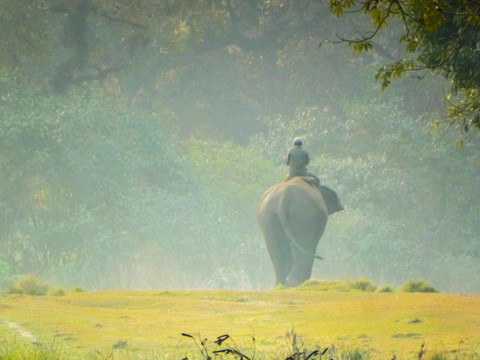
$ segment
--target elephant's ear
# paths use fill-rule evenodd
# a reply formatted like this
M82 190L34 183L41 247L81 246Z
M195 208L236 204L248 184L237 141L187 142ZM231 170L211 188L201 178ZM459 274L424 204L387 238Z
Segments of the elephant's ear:
M319 187L323 197L328 210L329 215L334 214L332 213L338 212L344 209L335 191L326 186L322 185Z

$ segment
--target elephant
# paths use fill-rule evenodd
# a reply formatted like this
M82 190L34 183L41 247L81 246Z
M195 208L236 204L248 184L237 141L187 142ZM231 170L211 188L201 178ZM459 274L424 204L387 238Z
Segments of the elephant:
M314 259L320 257L316 255L317 246L326 226L329 215L342 210L343 207L336 193L331 189L323 185L319 187L315 184L314 178L307 176L298 176L284 182L276 184L267 190L260 199L257 210L258 221L265 240L266 246L275 271L277 287L280 283L287 287L295 287L300 285L311 277Z

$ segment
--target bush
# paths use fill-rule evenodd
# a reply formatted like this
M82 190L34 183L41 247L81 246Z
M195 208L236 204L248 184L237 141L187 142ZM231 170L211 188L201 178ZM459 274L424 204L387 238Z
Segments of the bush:
M86 291L82 288L77 286L73 286L70 291L72 293L82 293Z
M350 281L350 288L356 290L358 290L366 292L373 292L378 288L369 281L365 279L357 279L359 280Z
M388 293L394 292L394 290L393 286L389 285L387 285L383 286L380 290L379 288L379 292Z
M350 290L350 286L346 282L342 281L322 280L324 281L310 280L306 280L299 288L307 290L320 291L337 291L346 292Z
M401 290L405 292L415 292L432 293L436 293L438 292L435 288L424 281L422 280L410 280L408 281L402 285Z
M441 353L437 352L432 355L431 355L429 359L432 360L449 360L449 358L446 353Z
M359 279L357 280L334 281L328 280L319 281L315 280L308 280L303 283L300 287L302 289L322 291L338 291L347 292L351 290L358 290L366 292L374 292L378 288L368 280L364 279Z
M47 292L47 295L52 296L63 296L67 293L60 287L51 287L53 288L49 288Z
M10 284L8 291L9 293L18 294L23 294L35 296L39 296L46 295L49 287L34 274L27 274L19 277L17 280Z

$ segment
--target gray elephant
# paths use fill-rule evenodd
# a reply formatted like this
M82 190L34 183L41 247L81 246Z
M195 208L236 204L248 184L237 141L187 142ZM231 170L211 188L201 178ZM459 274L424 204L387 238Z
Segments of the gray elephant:
M295 177L287 181L274 185L264 193L260 200L257 213L260 227L263 233L269 255L273 264L276 276L276 284L282 284L288 287L298 286L310 278L315 257L320 258L315 254L319 240L323 234L328 220L328 215L344 209L334 191L325 186L317 187L311 177Z

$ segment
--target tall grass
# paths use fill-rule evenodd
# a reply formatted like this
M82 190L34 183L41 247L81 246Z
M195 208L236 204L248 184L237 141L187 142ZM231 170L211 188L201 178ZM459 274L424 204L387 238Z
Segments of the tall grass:
M98 350L92 350L83 360L146 360L173 359L192 360L196 359L209 360L217 359L222 360L234 359L239 360L263 360L268 358L262 354L256 353L255 340L253 336L250 348L240 348L229 334L218 336L214 341L184 333L182 335L194 343L196 349L190 357L186 355L181 356L164 353L160 350L152 350L149 354L131 349L117 349L113 348ZM326 347L316 345L311 348L307 348L303 341L303 337L292 330L285 335L288 342L287 348L281 348L270 360L365 360L376 359L374 350L367 348L338 348L333 345ZM55 342L29 344L21 343L15 340L8 340L2 339L0 343L0 360L79 360L77 356L72 356ZM480 360L480 353L461 354L445 351L429 351L423 342L415 360ZM392 360L404 359L394 354ZM178 349L179 355L182 350Z
M0 341L0 359L3 360L64 360L69 359L67 355L61 347L56 342L46 343L22 343L15 340L8 340L4 339Z

